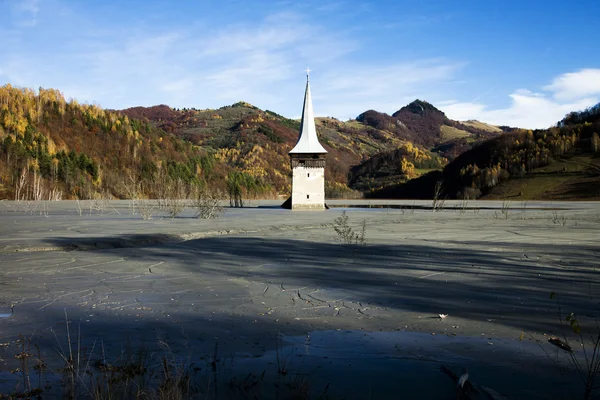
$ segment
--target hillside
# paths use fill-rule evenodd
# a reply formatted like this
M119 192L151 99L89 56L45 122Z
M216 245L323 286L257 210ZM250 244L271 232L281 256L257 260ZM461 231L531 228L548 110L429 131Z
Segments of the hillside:
M122 110L122 113L131 117L140 117L157 127L173 134L202 148L230 167L244 170L271 183L280 194L290 192L289 150L295 145L298 136L299 122L284 117L270 110L262 110L243 101L232 105L213 110L197 110L193 109L173 110L163 106ZM348 188L348 173L351 167L376 154L390 148L399 148L407 143L405 139L391 132L376 129L356 121L343 122L333 118L316 118L315 122L321 142L328 152L328 166L326 170L327 197L357 196L361 194Z
M553 128L542 130L516 130L486 141L461 154L444 168L443 172L428 174L404 184L392 185L370 193L371 197L402 198L432 198L436 182L443 182L443 196L450 198L480 198L487 199L510 198L539 200L544 199L600 199L600 141L598 135L600 131L600 104L585 111L570 113Z
M391 132L403 139L427 149L433 149L446 158L452 159L463 151L465 142L471 144L476 142L496 136L504 131L499 128L491 130L491 125L481 123L477 124L470 122L464 123L448 119L444 113L429 103L421 100L416 100L390 115L372 110L368 110L357 117L357 121L377 129Z
M422 149L407 142L408 143L395 150L386 151L375 155L367 160L356 166L352 167L350 171L349 184L352 188L365 192L408 181L425 173L435 170L442 170L448 160L436 154Z
M164 106L158 106L146 108L138 107L120 111L125 115L141 118L156 127L171 133L201 148L229 167L245 171L270 183L280 193L289 193L291 184L288 153L297 141L299 126L299 122L284 117L272 111L264 111L243 101L232 105L213 110L200 110L192 109L174 110ZM404 145L405 141L387 132L381 132L368 126L356 123L345 123L332 118L317 118L315 122L321 142L328 152L328 166L326 173L327 197L352 196L361 195L349 189L347 184L350 167L373 155L390 147L395 148Z
M466 126L446 118L444 114L428 103L417 100L400 110L392 116L372 110L362 113L357 119L344 122L333 118L316 118L316 126L320 139L329 154L326 172L327 197L337 197L358 196L359 192L366 191L391 183L403 182L435 168L442 168L448 161L431 150L452 158L486 138L496 136L497 132ZM243 101L232 105L213 110L182 109L176 110L163 105L151 107L136 107L121 111L131 118L139 118L204 149L232 168L244 170L272 184L279 193L289 192L291 183L289 179L288 153L297 139L299 122L288 119L269 110L262 110ZM363 167L353 168L375 156L376 160ZM423 153L417 161L410 153L417 149ZM403 161L409 172L395 169ZM408 152L402 150L390 158L390 151L409 148ZM387 158L393 165L385 166Z
M487 131L497 133L502 133L503 129L501 127L493 125L488 124L480 121L474 120L469 120L467 121L462 121L461 123L466 126L478 129L479 130Z
M104 110L97 106L69 101L56 89L29 90L6 85L0 88L0 198L29 198L164 197L169 190L180 196L189 196L207 187L229 191L232 185L241 187L246 196L272 196L289 194L291 184L288 152L297 141L299 122L243 102L215 109L174 109L166 105L130 108L125 110ZM315 121L320 139L328 152L328 166L326 170L326 194L328 198L362 196L362 192L409 180L435 169L442 169L447 161L443 154L451 159L494 133L447 119L443 113L428 103L417 100L390 116L371 110L360 115L357 119L344 122L333 118L319 118Z
M449 158L451 160L487 139L498 136L504 130L482 123L467 122L466 124L448 119L443 112L425 101L416 100L391 115L370 110L358 116L357 121L380 131L389 132L411 144L410 149L403 146L394 150L388 150L369 159L351 169L349 182L351 188L367 192L395 184L400 184L436 169L442 170ZM418 151L424 149L430 150L419 155Z
M249 104L241 102L215 110L173 109L165 105L132 108L124 111L104 110L95 105L81 105L74 101L67 102L58 90L40 88L39 92L7 85L0 88L0 198L18 199L119 197L164 197L166 188L186 197L205 187L228 190L233 182L249 196L265 196L286 195L290 189L289 151L297 140L299 123L269 111L263 111ZM331 118L316 121L324 145L329 151L326 186L329 197L362 195L349 189L346 183L350 167L373 154L405 144L403 140L359 124L346 124Z
M58 90L40 88L39 93L6 85L0 88L0 198L27 200L87 198L112 198L189 196L205 187L219 187L225 189L234 182L249 194L274 195L274 190L271 184L229 167L204 150L146 122L131 118L121 113L104 110L95 105L81 105L74 101L67 102Z
M519 179L509 179L500 183L492 188L479 199L488 200L506 199L525 200L554 200L558 201L567 200L600 200L600 157L594 157L592 153L575 154L564 155L548 165L536 168L524 177Z

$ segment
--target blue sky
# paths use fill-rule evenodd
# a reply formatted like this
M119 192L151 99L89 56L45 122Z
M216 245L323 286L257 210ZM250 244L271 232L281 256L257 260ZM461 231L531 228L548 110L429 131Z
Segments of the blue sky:
M570 111L582 109L600 102L600 3L596 1L509 0L371 1L256 0L136 1L0 0L0 84L34 88L55 88L82 103L96 103L105 108L117 109L140 105L167 104L174 107L216 108L242 100L292 118L300 116L307 65L312 69L311 82L315 115L349 119L370 108L390 114L417 98L431 102L453 119L476 119L495 124L534 128L549 127Z

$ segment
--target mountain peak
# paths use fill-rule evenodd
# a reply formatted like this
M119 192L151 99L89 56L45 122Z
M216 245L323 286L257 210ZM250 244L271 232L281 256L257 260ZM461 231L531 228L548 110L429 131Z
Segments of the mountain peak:
M245 101L239 101L231 105L232 108L246 108L257 109L259 108Z
M421 115L425 115L427 113L434 113L443 115L445 117L444 113L431 104L425 101L419 100L421 99L417 99L403 107L392 115L394 117L398 117L401 113L405 113L409 112L413 114Z

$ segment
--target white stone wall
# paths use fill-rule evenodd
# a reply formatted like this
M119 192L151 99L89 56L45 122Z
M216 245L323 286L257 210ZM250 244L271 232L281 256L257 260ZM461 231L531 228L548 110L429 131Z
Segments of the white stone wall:
M324 209L325 200L324 189L324 168L308 168L300 166L293 169L292 178L292 209Z

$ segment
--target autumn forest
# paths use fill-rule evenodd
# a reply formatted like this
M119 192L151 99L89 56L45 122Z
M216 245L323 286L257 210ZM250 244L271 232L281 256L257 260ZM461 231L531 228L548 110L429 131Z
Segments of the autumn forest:
M268 110L263 111L250 104L241 102L215 110L173 109L165 105L117 110L105 110L94 104L80 104L74 100L67 101L58 90L41 88L37 91L6 85L0 88L0 199L39 200L112 198L192 198L202 191L215 191L246 198L275 198L289 195L291 182L288 152L297 140L299 123ZM436 182L443 182L444 195L450 198L479 198L503 182L523 178L568 154L585 153L591 156L587 174L597 174L600 124L600 106L569 114L550 129L534 131L449 120L443 113L427 102L417 100L391 115L370 110L345 123L334 118L317 118L316 124L321 141L328 152L326 175L326 197L353 198L367 196L382 197L431 198Z

